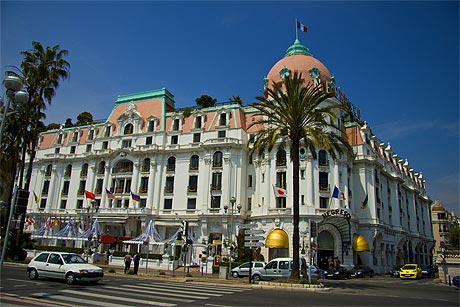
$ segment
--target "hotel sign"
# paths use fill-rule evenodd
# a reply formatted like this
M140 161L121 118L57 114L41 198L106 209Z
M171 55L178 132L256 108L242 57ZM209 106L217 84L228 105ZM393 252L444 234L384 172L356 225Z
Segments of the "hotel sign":
M327 211L322 214L323 218L331 217L336 216L340 217L340 216L345 218L349 220L351 218L351 214L348 210L344 209L333 209Z

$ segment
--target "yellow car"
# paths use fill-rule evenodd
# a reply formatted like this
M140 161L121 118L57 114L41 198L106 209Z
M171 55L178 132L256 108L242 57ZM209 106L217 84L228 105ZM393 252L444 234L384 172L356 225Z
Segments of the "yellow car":
M417 264L406 264L400 269L400 273L399 275L400 279L417 279L422 277L422 271L421 267Z

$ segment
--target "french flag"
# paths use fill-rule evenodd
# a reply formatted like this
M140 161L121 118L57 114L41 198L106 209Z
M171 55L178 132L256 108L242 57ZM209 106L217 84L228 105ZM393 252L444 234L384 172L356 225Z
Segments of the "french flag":
M297 27L300 31L305 32L307 32L308 29L306 28L308 27L298 21L297 22Z

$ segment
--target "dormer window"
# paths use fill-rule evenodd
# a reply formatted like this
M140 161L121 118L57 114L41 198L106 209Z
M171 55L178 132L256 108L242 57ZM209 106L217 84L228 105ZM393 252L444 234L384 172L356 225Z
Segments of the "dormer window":
M88 136L88 140L93 140L94 138L94 130L92 129L90 130L89 131Z
M72 142L76 142L78 141L78 137L79 133L80 132L77 131L73 132L72 141Z
M201 129L202 127L202 116L197 116L196 118L195 116L195 120L194 127L196 129Z
M224 126L227 125L227 114L225 113L221 113L219 117L219 124L220 126Z
M57 144L61 144L62 143L63 135L61 132L58 136L57 140Z
M177 118L173 120L173 124L172 129L174 131L179 131L180 129L180 120Z
M126 125L124 129L124 134L126 135L133 134L133 128L134 128L132 124L130 123Z
M111 125L109 125L105 127L105 132L104 136L106 137L110 137L111 133L111 127L112 129Z
M149 132L153 132L155 127L155 123L154 121L150 121L149 120L148 125L147 131Z

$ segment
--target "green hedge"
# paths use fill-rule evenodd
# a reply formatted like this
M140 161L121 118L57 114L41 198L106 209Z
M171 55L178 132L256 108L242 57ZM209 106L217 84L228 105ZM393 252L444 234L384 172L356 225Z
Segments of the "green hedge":
M37 250L50 251L54 251L69 252L78 254L82 254L84 250L83 248L66 247L56 246L47 246L35 245L34 244L33 249Z

